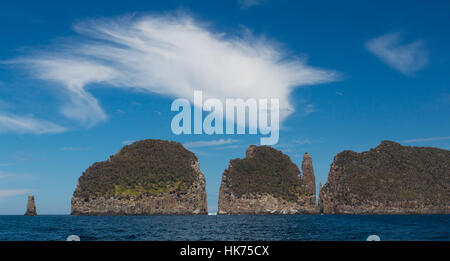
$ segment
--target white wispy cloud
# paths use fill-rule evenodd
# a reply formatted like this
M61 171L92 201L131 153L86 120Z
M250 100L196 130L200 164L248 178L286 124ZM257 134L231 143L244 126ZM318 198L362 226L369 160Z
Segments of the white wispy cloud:
M233 145L221 146L214 149L219 150L225 150L232 149L234 150L239 148L243 146L242 145L234 144Z
M307 138L303 137L298 137L300 138L295 138L285 141L282 142L274 146L276 148L281 150L286 153L295 153L299 152L299 150L303 151L305 147L309 147L313 144L321 144L326 142L324 138L314 139Z
M126 140L122 142L122 145L129 145L135 142L137 140Z
M67 102L60 111L67 117L91 125L105 120L107 116L101 107L97 99L88 92L87 87L94 83L101 83L105 86L136 89L172 97L182 97L193 101L194 90L203 90L204 99L215 98L223 101L227 98L280 98L280 122L295 110L288 99L294 87L324 83L337 80L338 76L337 72L311 67L305 61L287 54L277 44L262 37L256 37L247 32L242 35L229 35L214 31L211 27L195 20L187 15L156 15L140 17L131 16L109 19L87 21L76 24L74 28L80 34L77 40L52 48L52 52L20 59L14 61L28 64L36 77L61 84L68 97Z
M317 111L316 110L316 109L313 104L307 104L304 108L304 113L306 114L310 114Z
M424 142L433 141L446 140L450 140L450 136L445 136L447 137L437 137L421 138L405 140L402 142L407 143L415 143Z
M0 199L3 198L7 197L14 196L22 195L30 193L31 191L27 189L0 189Z
M310 139L306 138L297 138L299 139L294 139L292 142L292 143L300 145L310 144L312 143Z
M11 132L20 133L43 134L56 133L60 133L66 131L67 129L49 121L37 119L27 116L21 116L9 114L0 114L0 133Z
M10 177L10 175L11 174L7 173L0 171L0 179L2 179Z
M365 43L366 48L380 59L391 67L406 75L410 75L422 69L428 65L428 51L422 41L418 40L408 43L402 43L403 40L400 34L396 33L388 34L372 39Z
M117 75L114 70L97 62L79 58L74 56L70 58L65 58L63 53L62 56L42 57L34 59L22 59L17 61L30 65L33 70L36 77L41 79L55 82L61 84L65 87L65 94L67 97L67 103L61 109L61 113L68 118L76 120L89 126L92 126L99 122L106 120L107 116L99 104L98 100L91 95L85 88L87 84L106 81L113 78Z
M64 151L85 151L89 150L89 148L83 147L63 147L59 150Z
M202 147L207 147L224 145L231 144L239 142L239 140L233 139L217 139L219 140L202 141L198 141L185 143L183 144L184 146L189 148Z
M10 172L0 171L0 180L4 179L13 180L26 180L35 179L36 177L32 175L19 173L14 173Z
M247 9L254 6L261 5L267 2L267 0L237 0L238 3L240 8L243 9Z
M13 165L12 163L0 163L0 167L8 166Z

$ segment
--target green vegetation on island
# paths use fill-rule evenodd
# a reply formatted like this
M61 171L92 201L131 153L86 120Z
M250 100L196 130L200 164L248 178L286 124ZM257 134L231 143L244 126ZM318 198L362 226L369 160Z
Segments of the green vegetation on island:
M192 167L197 158L193 153L185 149L180 143L157 140L143 140L124 147L115 155L111 156L107 161L95 163L83 173L79 180L79 184L78 188L75 192L75 196L87 198L95 196L113 196L119 198L126 198L132 196L137 197L143 195L150 195L155 196L164 193L187 191L194 181L196 176Z

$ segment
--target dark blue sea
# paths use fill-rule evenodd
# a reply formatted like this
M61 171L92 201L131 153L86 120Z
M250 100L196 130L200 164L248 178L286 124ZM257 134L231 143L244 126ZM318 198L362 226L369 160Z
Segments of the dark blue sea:
M90 217L62 215L43 215L35 217L19 216L0 216L0 241L65 241L69 235L78 235L82 241L157 241L161 240L186 241L211 240L216 241L266 241L270 240L331 241L364 241L370 235L377 235L383 240L423 240L427 241L450 240L450 215L289 215L251 216L126 216L104 217Z

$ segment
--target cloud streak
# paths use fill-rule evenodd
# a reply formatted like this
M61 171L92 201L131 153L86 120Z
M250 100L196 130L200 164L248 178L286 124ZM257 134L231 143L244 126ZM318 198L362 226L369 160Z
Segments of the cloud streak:
M402 141L405 143L417 143L422 142L435 141L446 140L450 140L450 136L446 136L448 137L437 137L421 138L413 139Z
M315 112L316 112L316 110L313 104L307 104L304 109L304 113L307 115L312 113Z
M0 199L3 198L14 196L22 195L27 194L31 191L27 189L0 189Z
M233 139L217 139L219 140L202 141L198 141L185 143L183 144L184 146L189 148L204 147L218 146L231 144L239 142L239 140Z
M63 147L59 150L68 152L81 151L85 151L89 150L88 148L84 147Z
M265 0L237 0L238 3L240 8L243 9L247 9L251 7L264 4L267 1Z
M30 65L36 77L45 80L51 81L62 85L66 88L64 92L67 98L67 103L61 109L61 113L68 118L76 120L88 126L92 126L99 122L106 120L107 116L99 104L98 100L91 95L85 88L86 84L103 82L115 77L115 72L113 69L87 59L81 59L78 57L66 58L62 57L57 56L53 57L43 57L32 59L23 59L18 61Z
M8 179L9 180L26 180L35 179L35 177L31 175L25 174L21 174L8 172L0 171L0 180Z
M130 145L135 142L137 141L135 140L126 140L122 142L122 145Z
M63 46L53 48L52 53L44 53L16 61L28 65L37 78L56 83L64 87L62 91L67 94L67 102L61 109L61 114L90 126L105 120L107 116L97 99L86 90L93 84L100 83L106 86L133 89L174 98L179 97L186 98L192 102L194 90L203 90L204 99L215 98L223 101L227 98L278 98L280 102L280 121L295 111L288 98L294 87L324 83L338 80L337 72L310 67L305 61L287 54L276 44L261 37L254 36L249 33L237 36L214 32L211 28L186 15L154 15L141 17L121 17L112 19L92 20L76 24L74 28L80 34L78 39Z
M402 44L403 40L400 34L396 33L388 34L372 39L364 44L367 49L392 68L406 75L410 75L422 69L428 65L428 52L423 42L419 40L413 42Z
M304 138L297 138L299 139L294 139L292 142L292 143L300 145L310 144L312 143L310 139Z
M43 134L60 133L66 131L67 129L51 122L45 120L41 120L26 116L20 116L9 114L0 114L0 133L4 133L11 132L18 133L39 134L37 135Z

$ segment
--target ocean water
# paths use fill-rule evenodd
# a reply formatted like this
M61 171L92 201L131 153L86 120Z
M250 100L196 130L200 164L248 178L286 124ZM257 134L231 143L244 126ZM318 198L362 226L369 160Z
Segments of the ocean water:
M258 216L127 216L95 217L60 215L42 215L37 217L19 216L0 216L0 241L64 241L70 235L78 235L82 241L145 241L149 240L190 241L204 240L223 241L273 241L285 240L316 241L364 241L370 235L376 234L383 240L421 240L430 241L441 240L450 241L450 215L280 215Z

